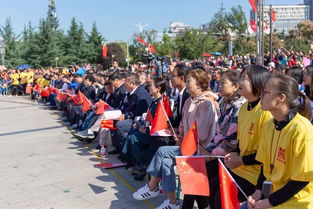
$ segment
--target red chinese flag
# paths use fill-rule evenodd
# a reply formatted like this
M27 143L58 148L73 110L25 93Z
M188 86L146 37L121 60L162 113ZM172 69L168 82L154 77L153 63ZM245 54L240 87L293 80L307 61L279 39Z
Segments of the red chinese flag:
M59 102L60 101L65 102L67 99L68 95L62 92L58 92L56 98Z
M252 30L255 32L257 31L257 26L254 20L250 20L250 25Z
M96 114L98 115L103 114L103 112L110 108L110 106L102 100L101 99L94 105L97 107Z
M152 54L156 53L156 51L155 47L151 44L148 45L148 46L150 53L154 53Z
M203 157L188 157L178 156L180 157L176 157L176 163L177 169L182 187L182 190L183 194L195 195L208 196L210 195L209 185L206 168L205 163L205 161Z
M150 132L150 135L152 135L159 131L170 128L169 127L167 121L167 117L163 107L162 108L162 103L160 102L157 107L156 113L153 120L152 125Z
M49 97L50 95L50 93L48 89L44 89L41 93L41 97Z
M84 98L84 94L80 91L79 91L76 97L77 101L79 105L83 103L84 99L82 98Z
M136 34L134 34L138 41L139 42L145 45L146 47L148 45L145 41Z
M48 89L49 93L57 94L55 93L57 93L57 89L53 87L50 86Z
M236 209L240 208L240 203L237 197L238 191L238 189L233 179L230 175L226 168L220 160L219 161L219 173L220 185L221 199L222 205L222 209Z
M197 140L198 140L197 127L196 121L195 121L190 128L187 134L185 135L181 145L181 150L183 155L186 156L190 156L194 155L194 154L197 150L198 145Z
M257 10L257 4L256 6L257 1L255 0L249 0L251 6L254 12L258 11Z
M149 108L146 115L146 121L148 121L151 125L153 123L153 119L152 114Z
M105 59L107 57L108 51L108 47L106 45L102 45L102 55Z
M277 18L276 17L276 11L274 10L273 9L271 14L272 22L276 22Z
M107 128L111 130L117 130L116 126L115 128L114 125L114 121L112 120L102 120L101 125L102 128Z
M173 114L169 100L165 95L162 96L163 106L166 112L168 117L171 118L175 117L173 115Z
M90 106L91 103L85 95L82 95L82 110L83 112L87 112L90 108L91 104Z

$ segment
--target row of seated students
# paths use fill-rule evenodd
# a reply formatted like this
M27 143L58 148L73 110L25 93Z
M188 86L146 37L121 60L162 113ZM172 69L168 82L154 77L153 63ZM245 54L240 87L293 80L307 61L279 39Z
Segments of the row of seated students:
M58 107L65 111L67 118L80 130L75 134L78 139L90 142L98 132L100 146L112 144L114 149L107 154L118 154L121 161L126 162L128 170L135 174L135 179L142 180L146 174L150 174L150 179L145 186L137 190L132 196L137 200L145 200L159 196L160 181L167 198L157 209L193 208L195 200L199 208L222 208L218 172L218 162L216 158L206 158L206 165L208 174L210 190L210 196L185 195L182 205L175 199L176 184L174 167L175 163L175 156L182 155L180 146L190 127L196 120L198 127L199 155L225 156L224 163L238 184L249 197L249 202L242 193L238 192L238 200L242 203L242 207L257 208L313 208L313 155L309 150L313 145L313 129L310 121L312 117L310 101L299 89L297 81L286 75L272 75L266 68L254 65L248 66L241 71L231 70L223 72L219 84L219 97L209 89L209 74L202 69L198 68L189 70L183 65L177 65L168 79L162 78L153 78L149 83L149 87L143 85L139 74L129 74L125 77L118 72L112 73L104 84L102 99L113 108L121 110L122 114L115 123L116 131L101 128L102 115L96 115L94 111L83 113L80 106L75 106L72 102L62 103L56 101ZM176 133L173 137L150 136L147 121L137 119L149 110L154 118L158 104L164 95L174 100L174 117L170 121ZM96 102L99 97L100 93L92 90L94 81L92 76L88 75L83 78L79 76L74 77L83 87L79 88L92 102ZM262 193L262 186L266 180L272 183L272 193L265 197Z

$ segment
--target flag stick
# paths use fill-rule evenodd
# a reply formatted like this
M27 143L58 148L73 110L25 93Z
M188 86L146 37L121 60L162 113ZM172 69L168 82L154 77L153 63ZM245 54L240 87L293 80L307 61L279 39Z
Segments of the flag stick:
M222 161L219 159L218 160L221 164L230 177L233 181L239 190L240 190L247 200L249 200L248 197L245 193L237 183L230 173L229 172Z

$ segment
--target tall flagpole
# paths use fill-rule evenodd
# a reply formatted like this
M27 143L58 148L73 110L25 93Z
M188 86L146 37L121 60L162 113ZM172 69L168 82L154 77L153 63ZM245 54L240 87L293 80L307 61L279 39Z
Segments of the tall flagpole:
M272 17L273 9L271 4L270 6L270 10L269 14L270 22L270 48L269 46L270 50L270 62L272 62L273 52L272 41L273 25L273 21L272 23L273 19Z
M257 16L256 14L257 24L257 64L260 65L264 65L264 6L265 0L258 0L257 5Z

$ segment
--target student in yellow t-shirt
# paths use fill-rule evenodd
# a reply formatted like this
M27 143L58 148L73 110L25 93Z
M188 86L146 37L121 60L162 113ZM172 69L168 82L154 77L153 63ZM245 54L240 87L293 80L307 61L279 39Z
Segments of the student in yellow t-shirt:
M28 69L27 76L27 84L32 84L34 81L34 72L30 69Z
M238 118L238 127L237 132L238 146L237 150L226 155L224 161L226 166L231 169L231 173L246 194L250 195L255 191L255 187L261 168L260 163L255 160L255 158L259 143L262 138L261 129L264 123L272 117L270 112L261 110L260 97L265 84L270 75L267 69L261 66L251 65L246 68L242 71L239 89L239 94L243 96L247 99L247 102L243 104L239 111ZM243 194L239 191L238 196L239 201L242 202L246 200Z
M299 91L297 82L292 78L285 75L275 75L268 81L262 94L262 98L261 105L263 110L267 110L271 112L274 118L265 123L262 130L263 137L260 143L256 156L256 160L262 163L262 171L259 178L255 193L250 197L249 206L251 208L308 209L313 209L313 203L313 127L310 122L311 114L310 100L304 94ZM266 179L268 185L272 185L272 193L264 199L261 199L262 193L261 188Z
M27 72L25 69L24 71L20 73L20 82L23 94L25 94L26 87L27 83Z
M16 96L18 95L19 87L19 80L20 76L19 75L16 71L17 70L13 70L12 73L11 75L10 73L10 78L12 82L11 85L11 89L12 89L11 91L12 95L16 95Z

